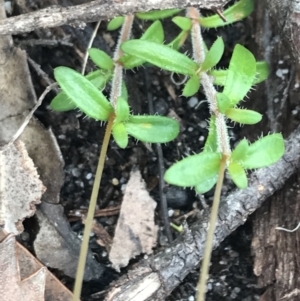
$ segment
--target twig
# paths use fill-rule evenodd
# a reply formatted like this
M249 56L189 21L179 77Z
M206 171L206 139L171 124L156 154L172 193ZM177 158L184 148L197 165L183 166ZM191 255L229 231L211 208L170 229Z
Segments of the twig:
M82 75L86 74L85 73L86 66L88 59L89 54L88 51L92 46L93 43L98 31L99 27L101 23L101 21L98 21L95 27L92 35L88 44L85 55L82 68Z
M210 209L205 209L200 219L195 222L188 231L186 231L165 250L146 260L141 261L134 269L130 271L130 279L120 279L120 285L114 284L112 289L105 300L110 301L139 300L139 301L150 300L164 300L171 291L178 286L184 277L199 265L200 260L202 259L207 232L206 229L209 221ZM249 186L243 190L237 190L221 200L214 238L213 247L215 248L232 232L246 221L248 216L260 207L265 200L273 194L276 190L280 189L291 175L296 172L300 163L300 125L289 137L286 143L286 153L278 162L269 167L260 169L253 173L249 182ZM136 299L130 299L130 296L135 296ZM146 294L147 290L147 298L142 297Z
M155 145L158 158L159 180L159 185L160 207L160 213L164 226L165 233L167 237L169 243L171 243L173 240L170 224L168 213L166 193L164 191L165 186L164 177L165 170L164 165L164 159L161 144L157 143ZM152 115L156 112L154 112L153 103L153 99L150 87L150 83L151 81L149 77L149 75L146 69L144 69L144 75L145 79L147 96L148 100L149 113Z
M133 0L115 1L110 1L96 0L88 3L65 8L58 6L49 7L38 11L9 18L0 22L0 35L16 34L33 31L40 28L50 28L60 26L65 24L69 24L81 22L93 22L110 19L116 16L131 14L136 12L140 12L153 10L175 8L185 8L191 6L198 6L201 8L209 9L217 7L222 7L227 4L229 0L167 0L163 1L159 0L148 1L144 0L131 1Z

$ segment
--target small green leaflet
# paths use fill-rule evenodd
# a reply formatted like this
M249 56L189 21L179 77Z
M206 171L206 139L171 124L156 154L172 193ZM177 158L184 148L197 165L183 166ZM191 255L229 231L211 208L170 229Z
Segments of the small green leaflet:
M109 31L112 31L117 29L123 25L125 18L124 16L119 16L114 18L110 21L109 22L107 26L107 30Z
M166 172L164 176L165 181L171 184L183 187L192 187L204 182L208 179L215 178L218 174L219 168L221 160L221 155L217 153L203 152L196 155L192 155L186 158L185 158L171 166Z
M115 115L116 113L115 123L123 122L128 120L130 115L130 110L129 106L127 102L123 97L119 97L117 101Z
M162 19L173 16L181 11L181 9L167 9L165 10L156 10L148 12L138 13L136 13L136 15L139 19L148 20L155 20Z
M197 69L199 68L198 64L193 61L186 56L167 46L148 41L134 40L130 40L125 42L121 45L121 49L126 53L133 55L161 68L172 72L189 75L191 76L195 74Z
M183 91L182 95L186 97L192 96L193 95L198 92L198 91L200 87L200 80L198 76L196 75L194 75L187 81L183 90Z
M235 108L231 108L226 110L225 115L233 121L237 122L241 124L247 124L252 125L250 124L255 124L261 121L262 117L262 115L261 114L257 112L252 110L240 109Z
M269 66L266 62L262 61L260 62L256 62L256 74L253 82L252 85L255 85L267 79L269 75ZM209 71L209 74L214 77L214 83L215 85L224 86L227 78L228 70L224 70L220 69L219 70L215 69Z
M226 20L226 22L225 22L221 19L219 15L216 14L208 17L203 17L199 18L199 22L201 26L209 28L213 28L221 26L224 26L232 23L241 20L251 14L254 9L254 1L252 0L240 0L230 7L223 12L223 14Z
M128 135L124 124L122 123L117 123L113 125L112 130L112 135L115 140L115 141L120 148L126 148L128 144Z
M206 71L210 69L216 65L220 60L223 54L224 50L224 43L221 37L218 37L216 41L214 42L212 46L207 53L205 57L205 59L202 65L201 66L201 71Z
M239 163L233 161L229 163L228 170L229 174L231 178L238 188L243 189L247 187L248 185L248 181L247 176L244 169Z
M174 139L178 136L179 132L179 123L175 120L167 117L161 116L131 116L125 124L126 129L128 133L135 138L144 142L155 143L163 143L168 142Z
M181 33L173 40L168 44L166 45L169 47L175 50L177 50L183 45L187 38L189 33L188 31L181 31Z
M176 25L184 31L188 31L190 30L192 26L192 22L190 18L179 16L177 16L172 19L172 20Z
M238 44L237 44L234 49L232 57L230 61L229 67L225 84L223 92L231 101L233 107L235 105L244 98L249 91L254 81L256 73L256 62L254 57L252 53L244 47Z
M112 70L114 67L114 63L110 56L103 51L96 48L90 48L88 51L90 57L95 64L100 68L106 70Z
M84 76L72 69L67 67L57 67L54 71L54 75L59 85L69 98L75 103L77 107L87 115L97 120L102 120L104 121L108 119L109 115L113 112L113 108L104 95L87 79Z
M267 79L269 75L270 72L268 63L264 61L261 61L256 63L256 76L254 82L254 84L257 84Z
M204 152L217 152L218 147L217 143L217 139L216 122L216 116L214 115L212 115L209 124L209 131L207 139L205 143L204 150Z
M247 169L261 168L262 167L268 166L278 161L283 155L285 150L284 141L282 135L278 133L274 133L276 134L271 134L260 139L253 143L254 144L249 145L247 153L247 157L240 162L243 167Z
M141 37L140 40L144 40L151 41L156 43L161 44L164 42L164 33L162 25L160 21L154 21L156 22L152 23ZM122 64L124 68L129 69L143 65L145 62L145 60L129 54L124 54L119 60Z
M232 152L231 156L231 160L234 161L239 162L245 159L246 158L249 145L247 139L246 140L245 138L240 141Z
M51 109L62 112L72 110L77 108L77 105L67 96L65 92L61 91L52 101L50 105ZM101 70L96 70L86 75L85 78L89 80L94 86L100 90L102 90L105 86L107 82L111 77L111 72L104 72Z
M225 114L226 110L231 106L231 102L229 98L223 93L219 93L219 92L216 94L218 106L219 111L223 114Z

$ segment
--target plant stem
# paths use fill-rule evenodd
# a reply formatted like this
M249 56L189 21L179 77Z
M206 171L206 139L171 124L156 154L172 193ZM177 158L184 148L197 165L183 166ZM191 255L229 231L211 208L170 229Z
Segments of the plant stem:
M211 256L213 245L213 241L214 233L216 226L217 219L219 206L220 203L221 191L223 184L224 174L226 166L227 157L223 154L219 170L218 179L215 190L212 208L211 213L205 246L202 263L200 271L200 277L197 286L197 290L198 292L196 301L204 301L206 293L206 284L208 276L209 271L209 267Z
M112 128L115 117L113 113L109 118L104 137L100 153L96 174L93 187L89 206L87 216L85 221L85 225L83 237L77 270L75 283L74 288L73 301L79 301L82 287L82 283L84 275L87 254L88 250L88 246L90 237L90 232L91 232L94 215L95 210L97 202L98 194L100 186L101 179L108 147Z
M112 87L110 95L110 101L114 108L115 107L116 107L118 97L121 95L122 82L123 78L123 66L117 62L119 58L123 55L123 53L120 47L120 45L124 42L129 39L134 18L134 15L126 15L125 18L120 34L120 35L114 55L113 60L114 58L115 64L114 73L112 81Z
M231 152L229 141L229 137L225 119L225 116L218 110L217 96L217 92L213 84L213 80L207 73L202 72L200 76L201 85L202 85L208 102L210 107L210 112L216 116L216 125L218 152L222 154L221 164L220 165L217 184L215 190L209 225L208 228L207 237L204 251L199 281L197 285L198 294L197 295L197 301L204 301L206 290L206 284L208 276L210 262L213 245L213 238L217 220L220 199L226 165ZM192 7L187 9L187 15L192 21L191 35L192 39L193 53L194 60L200 64L205 60L204 44L201 33L201 29L198 20L200 16L198 9Z

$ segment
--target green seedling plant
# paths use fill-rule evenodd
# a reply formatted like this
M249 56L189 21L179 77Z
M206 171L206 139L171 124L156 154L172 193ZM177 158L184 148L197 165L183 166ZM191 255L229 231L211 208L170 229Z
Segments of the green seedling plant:
M57 111L80 110L89 117L99 121L107 122L105 135L103 140L88 213L86 221L75 284L73 301L79 301L90 233L105 159L111 135L119 148L127 148L130 135L140 141L154 143L166 143L176 138L179 132L179 125L177 121L167 117L152 115L133 115L130 110L127 90L123 77L123 70L150 64L165 70L187 76L181 95L188 97L198 92L201 87L204 91L211 113L208 136L202 152L187 157L172 165L166 172L164 178L166 182L177 186L194 188L197 193L202 194L208 191L216 185L214 198L199 282L197 301L203 301L205 297L206 283L214 233L224 176L226 170L238 188L243 189L248 186L247 171L273 164L284 154L284 141L282 135L278 133L270 134L251 143L246 139L241 140L232 151L230 147L227 122L229 120L239 124L254 125L262 119L262 115L258 112L241 107L241 103L253 87L268 77L268 65L264 62L257 62L252 53L241 45L236 44L228 68L224 70L216 67L223 55L225 47L223 40L219 36L209 49L202 39L200 26L208 28L222 26L238 21L248 16L253 10L253 0L241 0L223 12L222 16L216 15L202 17L196 8L188 8L185 16L175 16L180 10L169 10L138 13L134 17L153 22L139 39L129 40L134 15L113 18L108 25L108 30L115 30L121 27L119 42L113 58L99 49L91 48L88 54L98 69L84 76L69 67L57 67L53 74L62 91L52 100L51 108ZM180 32L176 38L168 44L164 44L165 37L162 24L159 19L173 17L172 21L179 27ZM193 47L193 58L178 51L190 34ZM111 83L111 92L108 98L103 92L108 83Z

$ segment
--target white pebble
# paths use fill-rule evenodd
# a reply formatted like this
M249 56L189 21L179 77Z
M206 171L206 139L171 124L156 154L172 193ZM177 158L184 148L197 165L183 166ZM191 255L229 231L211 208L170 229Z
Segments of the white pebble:
M193 108L194 107L198 104L198 98L196 97L191 97L188 101L188 103L189 107Z

